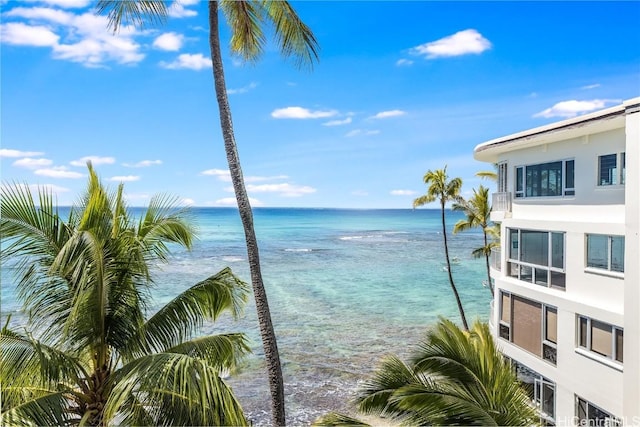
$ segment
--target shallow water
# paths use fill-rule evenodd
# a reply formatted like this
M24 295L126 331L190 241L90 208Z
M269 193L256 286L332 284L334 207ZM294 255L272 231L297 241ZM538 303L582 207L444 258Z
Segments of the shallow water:
M289 425L308 425L319 416L333 410L353 413L352 399L359 382L371 373L383 355L393 353L406 356L425 331L441 315L459 321L458 310L447 278L441 232L440 212L436 210L362 210L257 208L254 214L261 255L262 270L283 365ZM176 250L170 264L158 268L152 311L186 288L228 266L245 281L250 280L241 224L236 209L194 209L194 218L199 227L199 239L191 252ZM228 379L251 420L258 425L268 424L270 419L269 393L254 303L250 300L243 317L236 322L227 318L206 327L204 332L245 331L251 340L253 351L240 373ZM475 230L450 237L450 254L457 259L452 269L469 321L488 318L490 292L481 285L486 274L483 260L471 259L471 251L482 244L481 231ZM2 318L17 308L10 271L2 268ZM448 229L462 216L457 212L448 212Z

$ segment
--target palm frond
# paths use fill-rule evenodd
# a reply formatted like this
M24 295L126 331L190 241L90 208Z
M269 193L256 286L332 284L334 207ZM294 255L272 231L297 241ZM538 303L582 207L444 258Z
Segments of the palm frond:
M322 416L312 423L312 427L368 427L371 425L355 418L344 414L336 413L332 413L334 412Z
M112 390L105 406L104 421L109 424L116 416L130 419L133 410L127 403L133 399L146 408L148 416L154 421L154 425L248 425L240 404L234 396L230 388L219 376L220 371L209 365L206 361L183 354L169 353L160 353L139 358L127 364L113 374Z
M498 176L497 172L493 171L480 171L475 174L478 177L491 180L492 181L496 182L498 178Z
M227 22L232 31L232 36L230 42L231 51L246 61L251 62L257 61L263 52L266 39L265 38L262 28L263 15L264 11L261 5L257 1L235 0L224 0L220 2L220 7L224 14Z
M360 412L364 414L374 414L382 416L390 416L398 418L409 415L408 413L400 408L392 399L393 394L400 388L405 386L415 380L415 376L413 370L396 356L391 355L385 357L382 361L380 366L375 372L374 376L368 380L360 387L356 400Z
M145 346L156 351L162 351L180 344L191 337L194 332L202 325L204 320L209 319L215 320L223 312L227 310L235 317L240 315L246 302L249 290L248 285L235 276L229 268L225 268L216 274L186 290L164 306L146 322L141 332L142 336L140 340L132 340L129 349L130 354L140 354L148 350Z
M57 390L60 384L77 384L80 378L86 376L83 366L76 357L32 339L13 332L0 334L0 385L2 392L4 410L20 405L36 397L40 397Z
M431 195L427 194L414 199L413 204L413 208L419 207L435 201L436 199L437 198Z
M262 0L262 7L264 7L268 16L273 23L275 28L275 34L279 44L281 53L286 57L291 57L295 58L297 67L307 66L311 68L314 62L318 60L319 45L311 30L299 17L289 2L280 0Z
M143 28L148 21L154 24L163 23L166 19L168 12L165 0L99 0L96 5L96 14L106 14L108 19L108 28L117 33L122 26L132 25Z
M187 341L166 350L167 353L178 353L201 359L206 360L210 366L220 370L234 371L237 367L241 359L251 351L246 335L239 333L230 333L228 334L222 334L206 336Z
M27 401L19 405L9 408L4 407L4 402L3 400L2 425L13 426L63 426L77 424L78 417L67 411L69 395L67 392L52 392L44 395Z

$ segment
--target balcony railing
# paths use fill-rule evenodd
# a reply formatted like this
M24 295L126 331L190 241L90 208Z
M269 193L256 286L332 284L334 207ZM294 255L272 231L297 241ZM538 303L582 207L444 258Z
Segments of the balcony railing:
M500 247L495 247L491 249L490 262L490 267L496 270L497 271L501 271L501 251Z
M492 194L492 211L497 212L511 212L511 206L512 198L510 192L497 192Z

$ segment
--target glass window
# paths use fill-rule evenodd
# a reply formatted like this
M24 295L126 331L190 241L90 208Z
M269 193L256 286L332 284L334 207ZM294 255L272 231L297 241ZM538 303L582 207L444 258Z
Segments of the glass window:
M565 233L558 232L512 229L508 229L510 243L509 250L509 261L507 274L511 277L548 287L565 290L564 257L564 245Z
M607 427L622 426L621 420L609 413L603 410L586 400L576 396L576 418L577 416L576 424L579 426Z
M623 363L623 350L624 340L623 329L613 325L583 316L578 316L578 328L577 345L584 349L609 359Z
M617 272L624 272L625 236L609 236L605 235L587 234L587 267L602 269Z
M615 359L620 362L622 363L623 361L623 330L616 328L615 329L615 352L616 356Z
M620 182L621 184L625 184L626 166L626 153L624 152L622 153L621 154L621 171Z
M575 160L564 160L547 163L522 166L515 167L515 197L547 197L570 196L575 195Z
M617 185L617 154L610 154L608 155L599 156L598 160L598 185L602 186L611 185Z
M591 320L591 345L590 350L597 353L610 358L612 357L612 329L610 325L595 320Z
M604 235L587 235L587 266L597 268L608 269L608 237Z
M557 268L564 269L564 233L552 233L552 266Z
M611 270L618 272L624 272L624 258L625 240L624 236L611 236Z
M523 167L517 167L516 170L516 184L515 193L516 197L523 197L524 193L523 174Z
M564 195L575 195L574 182L574 174L575 174L574 170L575 160L569 160L565 162L565 186Z
M545 307L546 318L545 329L545 339L551 342L557 343L557 309L550 307Z

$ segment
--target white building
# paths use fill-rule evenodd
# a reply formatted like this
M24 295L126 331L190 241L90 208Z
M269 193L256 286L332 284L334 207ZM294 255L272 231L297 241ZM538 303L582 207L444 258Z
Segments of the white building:
M501 251L495 251L491 274L496 284L490 325L502 352L516 363L520 375L549 423L560 425L640 425L640 98L634 98L614 107L482 143L475 148L475 159L498 165L498 188L493 197L492 220L501 224Z

